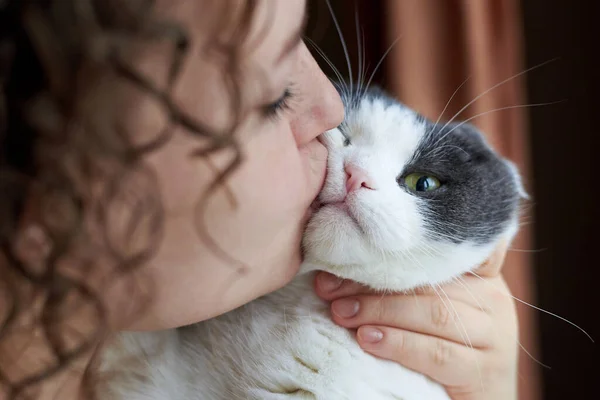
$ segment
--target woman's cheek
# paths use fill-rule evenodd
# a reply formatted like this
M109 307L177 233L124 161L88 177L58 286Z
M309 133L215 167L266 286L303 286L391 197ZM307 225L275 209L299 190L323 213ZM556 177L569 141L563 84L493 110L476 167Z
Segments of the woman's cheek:
M279 213L287 218L300 218L308 206L310 194L306 187L306 166L301 156L301 152L296 145L294 138L287 124L279 123L274 125L268 130L260 133L247 143L247 177L242 184L250 186L246 190L252 193L252 197L257 201L255 205L258 210L270 213Z
M298 149L291 143L275 135L267 135L268 131L257 135L242 148L244 159L241 165L227 180L224 187L220 189L211 197L209 207L205 215L213 236L229 244L231 249L251 251L254 245L254 250L260 252L261 248L273 241L273 237L286 234L295 229L306 210L303 203L302 170Z

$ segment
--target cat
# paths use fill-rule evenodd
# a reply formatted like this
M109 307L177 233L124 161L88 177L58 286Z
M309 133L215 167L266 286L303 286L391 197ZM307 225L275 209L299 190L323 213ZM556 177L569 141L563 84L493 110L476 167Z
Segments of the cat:
M437 383L396 363L371 356L361 349L350 331L334 324L329 316L329 305L313 293L314 271L323 270L383 292L405 292L418 287L445 283L483 263L501 241L511 242L518 229L519 201L526 196L516 167L495 152L476 128L468 123L433 123L376 88L345 96L346 115L342 125L323 134L320 139L329 151L327 176L303 239L305 259L296 278L285 287L219 317L185 327L159 332L122 334L117 345L105 356L105 369L119 372L106 388L102 398L135 400L148 399L256 400L301 399L331 400L354 399L379 400L449 400L445 390ZM135 368L119 368L120 362L129 356L138 361Z

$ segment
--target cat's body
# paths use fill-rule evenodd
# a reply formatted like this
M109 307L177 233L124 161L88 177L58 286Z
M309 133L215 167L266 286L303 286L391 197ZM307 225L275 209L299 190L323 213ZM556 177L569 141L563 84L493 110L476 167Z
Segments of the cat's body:
M113 390L119 387L120 393L109 398L136 400L148 399L175 400L213 400L354 399L377 400L414 399L447 400L447 396L443 390L424 377L393 362L378 359L364 352L358 345L351 332L334 324L328 314L328 306L312 292L312 273L297 278L282 290L266 296L211 321L161 333L140 333L128 336L122 344L134 358L147 357L152 361L146 368L131 373L126 367L120 372L120 384L113 386Z
M329 149L328 176L319 198L320 206L309 223L304 240L306 259L298 276L286 287L217 318L183 328L156 333L125 334L105 359L105 367L120 374L106 387L106 398L135 400L148 399L184 400L287 399L448 400L448 396L438 384L395 363L376 358L361 350L351 332L334 324L330 318L328 305L313 293L312 270L324 270L382 291L407 291L420 286L444 283L482 263L501 240L510 241L517 230L517 212L521 186L515 167L495 154L471 126L433 124L378 91L372 91L347 104L347 116L341 127L324 134L323 141ZM140 362L134 368L119 368L120 362L132 357Z

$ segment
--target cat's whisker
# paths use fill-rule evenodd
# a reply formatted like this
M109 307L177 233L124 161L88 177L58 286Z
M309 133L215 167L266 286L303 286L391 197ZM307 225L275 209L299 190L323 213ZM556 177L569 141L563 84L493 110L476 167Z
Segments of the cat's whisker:
M335 66L331 60L327 57L323 51L311 38L305 37L306 42L312 46L320 57L325 61L332 70L339 82L333 82L339 89L340 87L341 97L348 98L349 92L348 85L347 87L346 81L341 73Z
M439 284L430 285L436 293L449 313L452 315L453 321L465 345L474 351L474 347L468 335L468 333L454 305L447 294ZM441 296L436 289L436 286L446 299L446 301ZM451 304L449 309L448 304ZM460 324L460 329L458 325L458 324Z
M416 288L412 288L411 290L410 288L410 293L408 294L411 294L417 306L418 307L422 309L422 305L419 301L419 297L420 297L417 293L415 289Z
M530 222L519 223L518 226L520 227L524 227L532 225L534 222L532 221L528 221Z
M379 61L376 65L370 76L365 88L365 93L369 88L371 83L376 73L380 67L383 62L394 47L401 38L401 36L399 36L393 41L386 51L382 56Z
M467 152L462 148L456 145L450 145L446 144L446 145L441 146L433 150L429 153L427 154L435 155L439 152L446 149L447 148L454 148L459 150L466 154L468 157L469 155L469 153ZM440 160L436 158L437 162L438 161Z
M446 222L441 222L430 218L427 222L438 226L442 226L455 227L463 229L474 229L472 228L480 229L485 228L490 230L494 230L496 228L487 224L472 224L467 226L456 223ZM428 213L435 217L441 217L440 213L439 213L434 210L428 210ZM501 213L498 210L497 213ZM495 215L492 212L491 215Z
M451 103L451 102L456 95L459 91L468 81L471 77L472 76L469 76L461 83L453 93L447 102L445 106L439 115L439 116L436 121L435 120L434 126L438 124L440 121L445 112Z
M452 302L447 294L439 284L432 285L428 285L432 288L446 309L451 315L456 328L459 333L464 344L471 349L472 353L476 351L469 337L465 326ZM477 367L478 372L480 379L482 390L485 391L483 383L483 377L480 364L477 358L478 357L474 357ZM438 289L444 294L448 303L445 301L438 291ZM448 306L449 303L452 309L452 311ZM458 323L461 327L459 328Z
M531 216L527 215L529 216L521 216L523 217L519 218L519 222L524 223L531 223L535 221L535 219Z
M392 261L399 258L407 258L411 259L418 264L418 262L411 254L404 251L400 250L393 252L388 251L383 253L383 250L380 250L380 257L385 260ZM434 255L439 256L444 254L433 246L426 243L419 244L418 249L426 253L431 256ZM395 228L401 229L410 234L410 232L405 226L399 225Z
M358 10L358 6L356 2L354 3L355 11L355 16L354 14L355 22L356 39L357 43L358 63L357 86L356 92L352 101L357 103L362 95L362 88L365 70L364 72L364 44L361 40L360 35L360 28Z
M461 227L457 225L452 225L451 223L437 222L432 221L428 223L435 228L440 228L445 232L428 232L433 238L442 237L458 241L459 242L465 240L465 231L470 231L475 234L475 230L479 235L487 235L492 234L495 232L494 228L485 225L465 227Z
M510 334L500 325L499 328L512 337L518 345L525 353L528 357L541 366L548 369L551 369L551 367L545 364L540 361L529 352L520 341L518 337ZM457 281L467 292L473 299L477 304L483 312L486 312L484 308L477 298L473 292L469 289L467 281L462 277L458 275ZM486 305L489 310L493 312L493 307L489 305ZM480 296L480 300L483 301L483 300Z
M340 72L330 59L326 56L323 50L309 37L304 37L305 42L309 44L327 64L332 70L336 76L337 79L342 83L344 82L342 74Z
M496 232L493 227L481 226L472 226L468 228L452 227L451 225L442 223L435 223L431 222L433 227L441 228L450 232L431 232L428 234L430 238L434 239L446 239L460 243L466 240L464 233L458 230L464 231L467 229L471 231L471 235L475 234L475 230L478 235L487 236L491 235L493 236Z
M367 71L370 64L366 64L366 54L365 47L366 43L364 34L364 30L365 29L361 28L361 34L363 46L362 51L363 56L362 63L361 67L363 72L362 77L361 84L362 90L358 92L363 94L361 96L366 92L366 89L364 85L364 79Z
M456 223L436 221L430 218L427 221L429 224L440 227L445 227L465 230L470 229L484 230L491 231L495 230L497 228L484 224L474 224L467 226ZM436 216L435 212L431 211L432 216Z
M286 306L284 303L283 308L283 315L284 329L287 334L289 331L289 327L287 321Z
M520 210L523 217L531 217L530 213L528 212L534 209L533 205L529 204L522 204L524 203L523 200L519 206L519 210Z
M539 107L553 105L562 103L566 100L561 100L559 101L548 102L538 103L534 103L501 107L483 112L477 114L468 118L468 119L462 121L452 128L438 139L437 139L435 143L439 143L443 140L453 132L465 124L477 118L493 113L506 110L524 108L535 107ZM440 130L441 132L450 124L446 123ZM428 152L425 156L427 156L432 152Z
M470 290L466 282L462 276L458 275L458 276L453 277L452 281L456 282L458 284L465 289L465 290L471 297L476 303L482 312L486 313L486 309L476 297L474 293ZM491 310L490 306L488 308Z
M510 247L509 246L508 251L512 252L525 253L540 253L548 250L547 248L539 249L534 249L530 250L526 249L518 249Z
M510 81L548 64L557 60L556 58L546 61L520 72L494 85L480 94L478 95L459 110L444 126L442 130L449 124L453 122L455 118L456 118L471 105L481 98L495 89L501 86Z
M520 303L528 306L534 309L554 317L565 322L574 327L587 336L589 340L593 343L595 343L594 339L582 328L576 324L565 318L559 315L546 310L529 303L516 297L499 287L486 280L475 272L471 270L470 274L480 279L490 285L496 290L502 294L511 298Z
M351 62L347 46L344 38L343 33L331 5L330 0L325 0L328 7L339 37L341 42L346 59L349 77L350 93L354 92L353 91L353 75L352 71Z

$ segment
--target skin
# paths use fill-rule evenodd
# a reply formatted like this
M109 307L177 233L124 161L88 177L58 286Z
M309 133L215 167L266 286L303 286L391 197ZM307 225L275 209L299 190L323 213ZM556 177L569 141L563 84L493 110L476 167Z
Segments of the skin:
M257 93L256 81L264 82L265 77L255 76L256 70L268 71L266 96L245 96L251 111L239 134L247 157L241 168L230 181L229 187L238 201L239 208L233 213L223 192L217 194L208 209L207 228L222 247L249 266L242 279L226 260L219 259L193 234L192 213L197 199L211 176L204 163L179 162L190 144L182 140L158 151L150 160L157 168L160 183L164 185L165 204L173 212L162 247L150 268L152 279L160 283L156 305L134 328L139 329L167 328L201 320L223 313L286 284L297 271L301 261L300 242L308 208L324 182L327 152L315 139L320 133L337 125L344 115L339 97L302 42L279 62L274 61L288 37L301 26L305 5L302 0L286 1L284 7L279 7L283 2L272 2L274 16L272 28L248 57L246 93ZM452 319L441 314L433 315L422 310L444 310L437 294L426 291L417 294L418 299L403 295L378 296L351 282L345 282L335 290L326 291L326 274L317 278L316 293L332 301L333 320L342 326L357 329L357 340L365 350L377 356L393 360L428 376L444 385L454 400L505 400L516 398L517 334L516 312L512 300L497 288L508 291L499 273L507 246L501 246L496 254L477 272L486 281L470 276L464 277L465 286L447 285L444 290L455 309L473 348L465 344ZM181 98L184 109L189 98L195 100L192 112L217 126L228 119L220 114L213 95L221 93L218 86L211 89L208 97L193 82L202 80L203 85L216 84L217 80L206 82L211 66L196 58L181 79ZM290 82L297 95L292 101L293 107L281 114L277 120L268 120L261 116L263 105L278 98ZM183 2L178 17L184 24L209 25L211 19L198 22L199 9L192 9L200 2ZM350 300L359 301L357 316L344 319L337 309ZM265 13L258 10L255 27L263 26ZM373 330L382 336L376 342L368 341Z
M215 254L197 235L196 204L214 178L214 167L223 168L230 154L211 155L210 164L204 159L190 159L189 153L203 142L177 127L169 143L147 156L146 162L155 172L166 215L165 232L153 258L138 271L139 277L152 282L152 301L141 317L131 320L126 306L134 301L128 288L118 286L102 292L115 330L141 330L166 329L204 320L223 313L283 286L295 275L301 262L300 241L312 203L325 179L327 151L316 139L319 134L339 124L344 116L340 98L303 43L298 42L281 58L281 51L301 27L305 8L305 0L287 0L276 2L259 2L249 37L257 37L269 15L273 24L242 61L241 95L244 108L244 117L237 133L245 159L242 165L228 181L228 189L237 200L237 208L233 210L227 191L219 190L214 194L205 211L205 227L215 242L231 256L243 264L244 269ZM489 335L490 331L507 331L516 336L516 315L512 303L490 288L505 285L498 271L501 263L500 259L491 261L481 271L487 284L475 278L464 277L469 289L486 306L482 312L464 288L457 286L444 287L472 339L474 350L467 348L457 336L454 324L438 323L427 313L438 300L426 291L417 294L418 300L402 295L376 296L353 282L344 282L336 289L326 288L331 276L319 275L316 286L317 294L332 302L333 319L340 325L357 329L357 339L367 352L396 361L427 375L445 385L455 400L487 400L515 398L516 345L508 335ZM206 57L197 56L213 30L219 27L225 35L231 26L215 26L223 6L227 4L234 25L238 6L244 2L162 0L157 2L157 13L186 27L191 37L193 47L175 86L173 98L185 113L215 129L226 128L232 117L228 94L220 78L220 67ZM166 117L152 100L123 83L111 81L110 105L123 112L122 123L134 143L143 143L164 126ZM160 85L166 80L168 48L158 47L133 49L128 52L132 66ZM69 371L47 381L39 398L75 398L81 374L93 354L87 354ZM290 83L295 96L290 101L291 107L274 118L264 116L265 107L280 98ZM360 305L357 316L344 318L338 309L341 301L357 300ZM383 334L377 343L368 343L368 331L374 327ZM483 378L485 393L480 391Z
M507 246L502 243L490 259L472 274L462 277L462 284L451 283L441 286L446 295L441 295L430 289L419 290L414 295L398 294L382 296L369 290L354 282L340 280L332 275L325 273L318 274L315 281L316 292L320 297L331 302L332 319L341 326L356 330L357 341L364 350L376 356L394 361L423 374L442 384L453 400L504 400L517 398L517 348L518 332L516 310L507 286L500 273Z
M305 12L305 1L294 0L287 2L259 2L247 41L256 43L252 47L243 45L240 71L244 118L236 134L245 160L227 182L229 193L221 189L213 194L204 212L204 226L214 242L239 264L216 253L197 233L196 206L215 176L212 167L224 168L232 155L225 153L210 157L210 166L206 159L189 157L191 150L199 148L199 140L178 127L171 141L148 156L146 162L155 170L166 214L166 230L155 256L141 272L145 281L161 283L152 287L152 304L142 317L119 328L138 330L166 329L200 321L223 313L279 288L291 280L301 264L300 240L307 220L309 207L322 186L325 176L327 151L317 140L317 136L339 124L343 118L343 107L339 96L306 47L299 39ZM230 97L223 82L220 68L211 57L192 56L187 59L175 88L174 99L183 110L214 129L225 129L231 121ZM239 10L234 3L218 1L163 1L158 10L189 29L194 47L190 54L199 54L213 28L227 32L229 27L214 27L215 13L221 13L225 5L235 24ZM132 96L127 127L134 139L141 142L164 123L152 103L144 104L143 100L124 90L123 97ZM131 62L156 81L165 80L165 50L140 49ZM290 108L273 117L265 116L265 107L279 99L289 86L295 96L289 100ZM297 39L287 53L281 54L290 38ZM230 194L237 200L237 210L231 206ZM120 310L123 304L115 302L114 310Z

